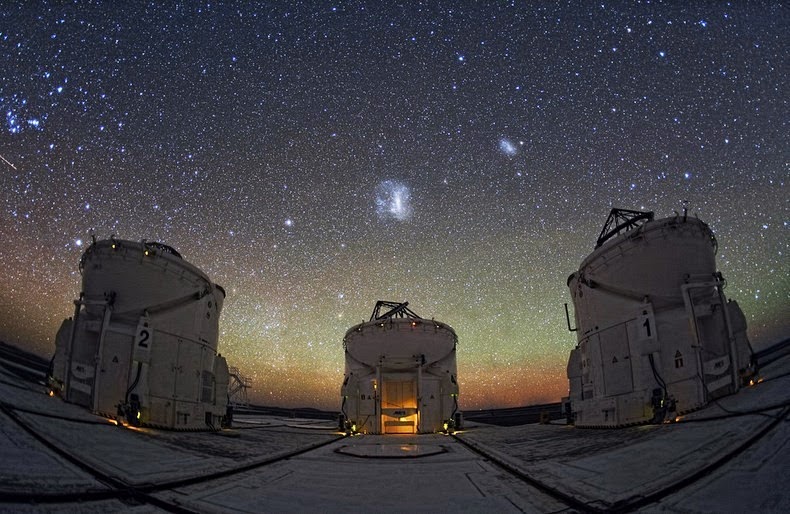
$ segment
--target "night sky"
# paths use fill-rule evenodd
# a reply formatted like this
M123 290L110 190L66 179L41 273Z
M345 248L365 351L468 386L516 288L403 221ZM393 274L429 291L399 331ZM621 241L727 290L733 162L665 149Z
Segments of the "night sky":
M710 224L719 241L718 265L728 282L726 294L742 304L754 346L768 345L790 334L790 205L788 191L788 9L779 2L304 2L71 2L16 1L0 5L0 227L0 338L49 356L60 321L71 315L80 289L79 259L91 236L166 242L228 292L221 320L220 352L253 379L252 401L271 405L339 408L345 330L369 317L376 300L407 301L419 315L448 323L459 334L458 359L462 408L503 407L557 400L567 393L566 362L576 336L567 331L563 303L570 300L565 280L589 254L611 207L654 211L659 219L683 208Z

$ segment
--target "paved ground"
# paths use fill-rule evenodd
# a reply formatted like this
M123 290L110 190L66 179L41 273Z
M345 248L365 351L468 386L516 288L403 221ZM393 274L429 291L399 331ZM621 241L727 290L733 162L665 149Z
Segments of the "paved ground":
M570 509L450 437L441 435L401 436L359 436L341 439L330 422L264 417L239 416L235 428L216 433L190 433L120 428L77 407L45 395L45 388L21 380L0 365L0 393L4 409L0 414L0 511L56 511L60 512L157 511L155 503L113 497L120 483L146 492L151 498L198 512L303 512L310 509L325 512L372 511L556 512ZM764 382L685 417L681 423L610 430L584 430L558 424L503 427L470 424L457 438L486 452L512 468L594 508L605 508L658 492L695 472L698 477L675 492L666 491L642 508L647 511L692 512L788 512L790 506L790 423L786 417L775 423L781 407L790 403L790 356L763 370ZM763 438L721 466L717 461L765 430ZM69 455L98 471L100 477L51 449L47 444L64 449ZM242 467L248 470L205 481L205 476ZM313 445L317 449L281 460L276 458ZM22 425L39 434L43 441L30 434Z

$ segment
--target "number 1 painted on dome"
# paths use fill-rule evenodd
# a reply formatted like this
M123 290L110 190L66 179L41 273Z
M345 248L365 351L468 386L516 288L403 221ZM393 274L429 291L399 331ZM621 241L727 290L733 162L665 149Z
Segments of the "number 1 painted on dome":
M643 309L637 319L638 334L636 334L637 340L643 341L646 340L652 340L656 338L656 330L654 314L653 315L652 309Z

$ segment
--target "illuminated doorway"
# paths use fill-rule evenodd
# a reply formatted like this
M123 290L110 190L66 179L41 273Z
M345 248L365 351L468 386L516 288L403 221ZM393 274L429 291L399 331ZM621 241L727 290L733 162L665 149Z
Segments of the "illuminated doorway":
M385 434L411 434L416 433L417 421L417 383L413 380L384 380L382 389L381 418Z

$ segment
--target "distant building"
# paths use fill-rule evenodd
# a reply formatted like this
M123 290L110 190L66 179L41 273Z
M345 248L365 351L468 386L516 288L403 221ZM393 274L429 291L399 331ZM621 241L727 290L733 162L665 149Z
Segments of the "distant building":
M345 361L345 376L341 391L342 397L341 414L347 430L372 434L405 433L428 433L451 430L460 424L456 356L457 336L452 328L441 322L421 318L408 308L408 303L378 301L369 321L355 326L348 330L344 337Z

